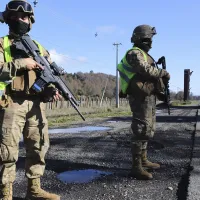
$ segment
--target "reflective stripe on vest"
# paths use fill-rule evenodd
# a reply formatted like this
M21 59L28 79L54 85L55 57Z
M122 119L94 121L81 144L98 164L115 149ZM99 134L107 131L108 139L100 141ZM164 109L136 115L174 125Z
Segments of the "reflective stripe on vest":
M4 53L5 61L7 62L11 62L12 60L11 52L10 47L10 42L8 36L5 36L3 39L3 43ZM0 100L5 91L6 86L13 81L10 81L12 80L8 81L0 82Z
M133 47L132 49L128 50L123 58L120 63L119 63L117 68L119 72L120 76L120 83L121 89L124 94L126 94L127 89L130 81L134 76L135 75L133 67L127 63L126 57L127 53L131 50L139 50L143 55L145 61L147 62L147 57L146 53L139 48L137 47Z
M3 39L3 43L4 53L5 61L7 62L11 62L12 60L11 52L10 47L10 42L8 36L5 36Z
M37 42L38 41L33 40L37 45L40 52L40 55L43 56L44 56L43 53L43 49L42 45Z
M12 57L10 47L10 42L8 36L8 35L4 37L3 38L3 44L4 52L5 62L10 62L12 61ZM37 45L41 56L43 56L43 49L42 45L37 42L38 41L33 40Z
M5 62L10 62L12 61L12 57L10 47L10 42L7 34L4 38L3 36L3 42L4 54ZM2 82L0 82L0 100L1 98L4 93L6 86L12 82L12 80L8 81ZM40 52L40 55L43 56L43 49L42 45L41 45L36 41L34 41L37 45Z

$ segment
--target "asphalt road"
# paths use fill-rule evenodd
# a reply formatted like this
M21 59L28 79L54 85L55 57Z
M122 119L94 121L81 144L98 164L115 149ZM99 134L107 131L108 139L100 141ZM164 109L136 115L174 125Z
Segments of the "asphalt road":
M73 127L94 126L100 126L111 127L111 130L74 133L55 133L50 135L51 146L46 158L47 165L45 173L42 179L42 184L43 188L49 191L54 192L62 196L61 200L107 200L111 199L122 200L187 200L189 176L192 169L190 165L192 156L195 132L197 106L186 106L172 109L169 117L166 110L157 110L157 120L156 133L154 139L149 142L148 150L149 160L161 163L161 168L152 172L154 179L150 181L141 181L128 177L129 170L131 166L130 141L129 127L131 122L131 117L112 118L96 121L84 122ZM58 173L74 171L72 170L100 170L109 174L100 177L89 182L81 183L66 183L58 179ZM27 181L24 175L24 169L25 152L23 148L23 143L20 146L20 156L17 165L17 177L14 186L14 200L23 199L25 196ZM86 180L86 176L79 179Z

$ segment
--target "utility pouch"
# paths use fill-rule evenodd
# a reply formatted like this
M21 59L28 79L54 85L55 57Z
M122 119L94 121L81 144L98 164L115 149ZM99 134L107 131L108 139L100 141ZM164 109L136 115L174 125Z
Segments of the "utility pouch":
M138 95L149 96L153 94L155 94L155 83L146 81L147 82L141 81L139 81L134 79L132 80L131 80L130 84L127 91L128 91L127 93L132 95L136 95L136 96Z

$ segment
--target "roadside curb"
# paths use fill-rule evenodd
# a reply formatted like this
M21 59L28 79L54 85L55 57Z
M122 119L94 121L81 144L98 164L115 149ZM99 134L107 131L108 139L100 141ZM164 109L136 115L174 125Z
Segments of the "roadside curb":
M187 200L200 200L200 109L197 110L196 120L196 124L194 136L193 141L193 150L191 158L190 168L192 169L190 173L188 187L188 193Z

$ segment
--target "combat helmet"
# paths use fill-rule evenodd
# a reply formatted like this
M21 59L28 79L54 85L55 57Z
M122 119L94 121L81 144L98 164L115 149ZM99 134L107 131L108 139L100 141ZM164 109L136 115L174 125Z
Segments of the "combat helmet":
M148 25L140 25L136 27L133 31L131 39L131 42L135 44L133 45L136 46L140 48L146 52L148 52L152 47L152 37L156 34L156 30L155 27L152 27Z
M131 38L131 42L134 43L138 41L140 41L147 38L151 39L156 33L156 31L155 27L152 27L148 25L140 25L136 27L133 31L132 37Z
M30 20L32 24L35 22L34 16L34 12L32 7L30 3L29 3L25 0L11 0L6 6L5 10L3 16L4 14L4 19L6 23L7 21L7 20L10 14L14 12L24 12L28 14L29 14Z

